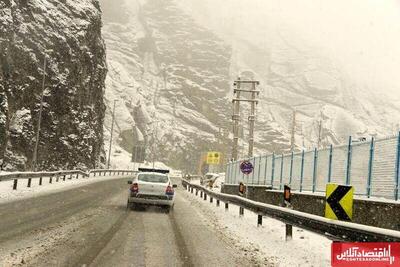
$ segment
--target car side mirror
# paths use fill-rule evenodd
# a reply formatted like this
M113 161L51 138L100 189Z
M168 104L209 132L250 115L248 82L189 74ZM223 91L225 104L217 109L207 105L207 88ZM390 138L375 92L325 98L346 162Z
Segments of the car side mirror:
M130 184L134 183L130 180L126 183Z
M177 185L175 184L173 184L173 188L177 188Z

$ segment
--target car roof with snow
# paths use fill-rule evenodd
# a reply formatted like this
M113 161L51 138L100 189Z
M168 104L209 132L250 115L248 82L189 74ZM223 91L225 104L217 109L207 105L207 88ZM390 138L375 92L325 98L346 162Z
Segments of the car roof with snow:
M139 174L142 173L153 173L164 174L166 175L170 173L170 171L165 169L161 169L145 168L138 168Z

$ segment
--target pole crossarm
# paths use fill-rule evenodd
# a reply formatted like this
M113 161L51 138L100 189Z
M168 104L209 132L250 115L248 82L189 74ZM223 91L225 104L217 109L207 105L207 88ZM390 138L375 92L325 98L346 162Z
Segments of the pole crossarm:
M254 84L259 85L260 83L259 81L247 80L235 80L234 83L234 85L236 85L240 83L243 84L247 84L245 83L250 84Z
M258 94L262 91L256 90L252 91L254 90L239 89L234 89L234 91L235 93L239 91L242 92L256 93Z
M256 103L260 102L258 100L250 99L239 99L235 98L231 100L233 101L231 102L252 102Z

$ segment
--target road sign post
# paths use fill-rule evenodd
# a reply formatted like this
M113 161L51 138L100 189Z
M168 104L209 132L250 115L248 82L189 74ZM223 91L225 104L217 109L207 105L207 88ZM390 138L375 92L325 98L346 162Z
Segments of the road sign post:
M249 174L253 172L253 168L254 168L252 163L248 160L243 160L245 161L242 161L240 165L240 169L243 175L244 175L244 174L248 176ZM246 195L246 198L248 198L248 192L247 187L245 191Z
M330 219L346 221L351 221L353 213L353 199L354 189L352 186L332 184L326 184L326 198L325 213L325 217Z
M284 195L283 193L284 199L284 206L288 208L291 208L291 189L288 185L284 185ZM293 231L292 229L292 225L288 224L286 224L285 231L285 240L287 241L292 240L292 235Z

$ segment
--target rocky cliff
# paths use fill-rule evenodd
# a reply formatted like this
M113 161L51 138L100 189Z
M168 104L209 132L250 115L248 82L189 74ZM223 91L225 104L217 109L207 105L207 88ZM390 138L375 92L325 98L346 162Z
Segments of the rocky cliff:
M25 170L31 168L41 100L43 76L45 72L42 121L38 151L38 169L54 169L82 167L94 168L103 154L103 123L105 111L104 97L104 82L107 71L105 56L105 47L101 34L101 11L97 0L44 0L40 1L22 0L0 0L0 161L5 169L14 169ZM46 72L43 71L46 57Z

